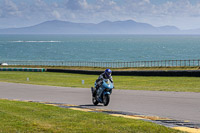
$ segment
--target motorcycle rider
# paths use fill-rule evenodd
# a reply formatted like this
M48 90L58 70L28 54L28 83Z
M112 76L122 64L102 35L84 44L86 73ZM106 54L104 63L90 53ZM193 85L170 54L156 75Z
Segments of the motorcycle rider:
M102 84L104 79L109 79L111 83L112 82L113 84L113 80L111 75L112 73L113 72L109 69L107 69L101 74L100 75L96 81L96 86L94 91L93 96L95 96L97 91Z

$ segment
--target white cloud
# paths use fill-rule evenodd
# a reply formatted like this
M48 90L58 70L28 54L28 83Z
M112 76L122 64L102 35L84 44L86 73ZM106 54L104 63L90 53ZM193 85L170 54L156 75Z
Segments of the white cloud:
M197 26L196 22L190 21L193 20L198 21L200 18L200 2L196 4L191 4L189 0L178 0L170 1L160 4L152 4L150 0L93 0L92 2L88 0L63 0L60 2L54 1L50 2L43 0L35 0L30 3L25 0L21 1L22 2L17 2L13 0L5 0L2 2L0 2L0 19L12 18L17 17L27 23L33 23L56 19L78 22L91 22L95 23L107 20L113 21L120 20L134 19L136 21L142 22L146 22L152 24L156 26L167 25L174 25L178 26L182 28L192 27L192 23ZM187 25L182 24L183 21Z
M5 17L3 18L10 17L17 17L21 16L21 14L20 10L19 10L17 5L11 0L4 0L2 6L0 6L1 10L1 17Z
M88 2L87 4L87 0L68 0L66 6L67 4L67 9L74 10L82 10L90 8L89 7Z
M82 0L84 1L79 1L79 3L83 9L88 9L89 7L89 6L86 0Z
M10 0L5 0L5 6L6 6L8 11L17 11L18 9L17 5L15 3Z
M150 0L143 0L147 3L150 3Z
M52 13L52 14L56 19L60 19L61 17L60 13L58 11L54 10Z

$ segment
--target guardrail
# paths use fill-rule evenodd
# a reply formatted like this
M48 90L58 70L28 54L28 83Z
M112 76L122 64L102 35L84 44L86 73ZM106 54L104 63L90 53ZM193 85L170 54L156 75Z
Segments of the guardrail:
M196 67L200 66L200 59L198 59L193 60L169 60L151 61L142 61L124 62L93 62L75 61L0 61L0 65L2 63L6 63L9 65L14 65L33 66L68 66L87 67L93 67L116 68L124 68L143 67Z

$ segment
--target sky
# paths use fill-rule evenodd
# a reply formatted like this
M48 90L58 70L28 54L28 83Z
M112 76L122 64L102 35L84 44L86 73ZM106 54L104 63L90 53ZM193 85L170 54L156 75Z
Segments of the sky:
M147 23L157 27L162 26L168 25L175 26L182 30L187 29L191 29L200 28L200 0L0 0L0 28L8 28L23 27L35 25L41 23L45 21L56 20L68 21L80 23L99 23L106 20L111 21L116 21L133 20L138 22Z

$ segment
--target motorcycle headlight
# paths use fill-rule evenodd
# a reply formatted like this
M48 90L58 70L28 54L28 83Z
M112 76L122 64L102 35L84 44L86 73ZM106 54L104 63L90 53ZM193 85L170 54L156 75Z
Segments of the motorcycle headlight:
M105 91L110 92L110 89L106 88Z
M104 81L107 83L105 84L109 84L110 83L109 80Z

